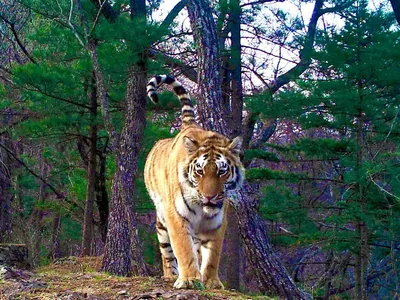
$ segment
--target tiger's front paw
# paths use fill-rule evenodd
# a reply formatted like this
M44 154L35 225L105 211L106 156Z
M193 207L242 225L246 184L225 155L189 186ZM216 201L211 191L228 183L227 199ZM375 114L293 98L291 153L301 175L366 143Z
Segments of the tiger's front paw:
M218 277L216 278L210 278L205 281L204 282L205 287L208 289L224 289L224 286L221 281L220 281Z
M204 289L204 285L203 284L199 279L195 278L178 278L174 284L174 288L181 289Z

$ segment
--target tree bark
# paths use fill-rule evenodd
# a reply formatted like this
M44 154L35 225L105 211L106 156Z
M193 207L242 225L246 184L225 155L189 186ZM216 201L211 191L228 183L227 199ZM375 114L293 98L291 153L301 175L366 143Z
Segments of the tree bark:
M90 131L89 144L89 150L87 170L87 184L86 201L85 206L83 227L82 240L82 249L81 256L89 256L91 253L91 246L93 238L94 230L94 224L93 213L94 203L96 195L96 169L97 135L97 127L96 123L97 113L97 101L96 90L94 89L91 94L91 107L90 111L91 117Z
M99 215L99 227L101 238L104 243L106 242L109 209L108 194L106 186L106 157L105 153L98 153L99 163L99 169L96 175L96 204L98 209Z
M201 122L206 129L215 131L229 136L227 122L223 112L220 70L220 65L221 61L219 55L218 41L215 23L212 14L210 6L208 1L200 0L188 0L188 12L190 21L194 36L195 43L197 48L198 62L198 93L199 97L198 102L198 111Z
M400 26L400 0L390 0L391 5L397 21Z
M242 134L242 120L243 102L241 56L241 32L240 28L241 20L241 15L240 0L231 0L229 3L229 24L231 35L231 43L230 60L228 65L230 73L229 79L230 83L230 106L229 104L231 118L229 123L231 138L238 136ZM238 221L232 207L228 212L227 218L229 226L227 230L226 239L227 251L228 255L226 269L227 267L227 285L229 288L239 290L240 286L240 235Z
M111 196L109 220L105 252L102 264L102 270L108 272L118 275L130 275L134 274L143 275L147 275L146 268L143 257L143 250L139 241L133 200L134 198L135 180L137 172L138 155L143 135L145 125L146 83L146 74L144 66L133 66L129 73L129 78L127 88L126 100L127 108L123 130L120 137L120 144L115 154L117 167L112 184L112 192Z
M306 299L310 297L298 289L279 257L273 248L267 233L267 229L264 220L257 214L258 204L258 200L254 200L249 196L254 194L248 185L245 185L238 196L233 202L239 223L240 234L243 240L247 258L256 276L260 291L267 294L272 294L284 299Z
M137 162L145 125L146 89L147 80L146 67L147 53L138 53L139 60L129 68L127 90L125 99L126 107L124 126L120 135L114 127L110 110L110 103L103 74L98 57L95 40L88 37L88 50L93 63L97 92L97 98L101 104L103 118L110 142L110 146L115 156L116 162L116 172L113 179L112 185L108 226L104 256L102 262L102 271L122 276L137 275L148 275L144 260L143 251L139 239L136 218L134 212L134 202L135 180L137 173ZM145 0L130 0L131 18L145 18L146 14ZM103 15L111 22L115 22L115 14L103 11ZM113 10L106 0L107 8Z
M232 129L232 137L234 137L242 134L242 122L243 102L242 79L241 56L241 13L240 0L230 0L230 16L229 18L231 31L231 57L230 66L232 71L231 78L231 103L230 107L232 118L231 131Z
M206 129L213 130L228 136L232 134L227 126L221 105L222 100L219 51L216 30L216 26L213 20L209 2L204 0L189 0L188 7L189 16L194 34L194 38L197 48L198 57L199 61L198 66L198 87L200 96L198 100L198 108L201 121ZM240 200L232 202L239 220L239 225L241 236L244 242L247 256L251 265L256 272L261 291L266 293L273 291L280 297L288 299L305 299L306 295L301 292L296 286L279 258L272 248L263 219L257 214L255 209L251 204L250 192L249 188L244 188L240 194Z
M1 148L0 149L0 243L4 242L7 238L11 231L12 217L11 204L13 197L12 190L11 163L11 159L8 153ZM2 144L6 143L5 139L1 136L0 140Z
M53 261L58 258L62 257L60 246L60 242L59 235L61 227L61 213L54 213L53 222L51 247L51 258Z
M226 276L227 288L232 289L239 290L240 286L240 268L241 264L240 243L240 235L237 216L236 215L233 207L229 207L227 217L229 226L228 226L225 239L226 241Z

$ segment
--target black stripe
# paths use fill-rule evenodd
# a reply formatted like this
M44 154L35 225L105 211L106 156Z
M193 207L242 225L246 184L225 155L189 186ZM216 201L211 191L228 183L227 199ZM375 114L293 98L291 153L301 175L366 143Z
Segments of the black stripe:
M162 77L158 75L156 76L155 77L157 84L158 85L161 83L162 79Z
M147 90L148 94L150 92L155 92L155 88L151 87L153 88L148 88Z
M191 208L187 202L185 198L183 198L185 204L187 208L192 214L196 215L196 211Z
M150 97L154 103L157 103L158 101L158 96L155 92L154 94L151 94Z
M186 89L182 86L178 86L173 88L176 94L179 96L187 93Z
M164 249L172 246L171 245L170 243L169 243L160 243L160 247Z
M194 115L194 111L192 110L188 110L186 109L182 111L182 114L187 114Z
M156 228L162 230L167 231L167 229L161 222L157 221L156 224Z
M176 258L174 257L170 257L172 258L165 258L166 260L166 262L172 262L176 260Z
M187 208L192 214L196 215L196 211L191 208L184 197L181 185L180 187L180 190L182 198L183 198L183 202L184 202Z
M184 216L182 216L176 208L177 207L175 207L177 214L183 219L190 224L190 222L188 218Z
M202 240L201 242L201 246L203 246L207 244L212 241L215 241L211 239L207 239L209 240Z
M172 77L167 75L166 79L164 81L165 84L169 84L170 85L176 81L175 78Z
M148 85L155 87L156 87L155 83L151 81L150 82L149 81L147 85L150 86Z
M184 104L188 105L192 105L190 98L183 96L180 98L181 103Z

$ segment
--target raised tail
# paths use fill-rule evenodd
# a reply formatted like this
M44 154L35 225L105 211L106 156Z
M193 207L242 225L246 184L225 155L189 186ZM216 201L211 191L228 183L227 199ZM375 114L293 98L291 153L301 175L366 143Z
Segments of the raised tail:
M172 86L174 91L178 97L180 101L181 105L182 119L182 126L191 124L196 123L195 119L194 108L191 101L189 94L179 81L178 82L175 78L168 75L157 75L150 80L147 85L147 93L150 98L154 103L158 103L158 98L156 90L160 85L165 84Z

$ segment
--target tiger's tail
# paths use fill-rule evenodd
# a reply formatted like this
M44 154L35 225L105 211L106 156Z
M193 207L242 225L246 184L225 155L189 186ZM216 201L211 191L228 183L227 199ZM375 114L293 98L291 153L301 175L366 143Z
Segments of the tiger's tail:
M147 87L147 94L154 103L158 103L158 96L156 90L160 85L165 84L172 86L175 93L178 97L180 101L181 105L182 121L182 125L189 125L197 122L195 120L194 108L189 95L185 88L183 87L181 83L174 78L168 75L158 75L149 80Z

